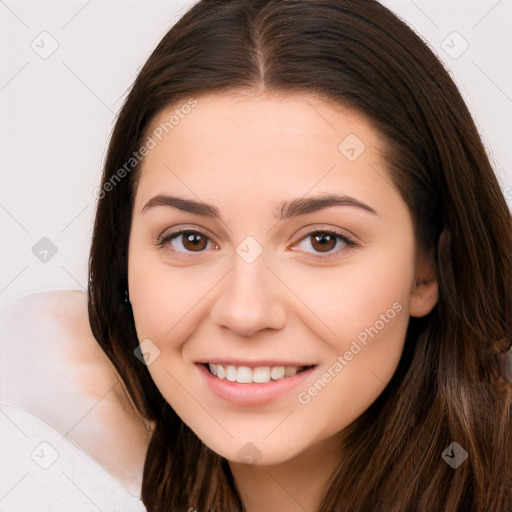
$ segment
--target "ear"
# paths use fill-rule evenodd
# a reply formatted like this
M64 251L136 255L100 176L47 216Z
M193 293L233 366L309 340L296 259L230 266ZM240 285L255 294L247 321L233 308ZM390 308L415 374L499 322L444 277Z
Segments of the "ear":
M430 313L438 301L438 284L435 272L435 266L431 258L427 258L424 254L419 254L417 259L416 270L416 279L409 302L409 315L413 317L423 317Z

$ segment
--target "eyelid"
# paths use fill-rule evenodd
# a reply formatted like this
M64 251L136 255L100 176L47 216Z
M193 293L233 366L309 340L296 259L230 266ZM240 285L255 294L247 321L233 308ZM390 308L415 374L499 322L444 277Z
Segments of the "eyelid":
M207 228L199 227L192 225L183 224L179 224L174 226L169 226L158 235L157 240L160 240L168 236L176 236L181 233L186 232L192 232L203 235L209 239L213 242L215 237Z
M348 231L341 228L332 226L327 224L313 223L303 227L299 232L303 234L297 236L296 243L303 240L306 237L314 233L320 232L325 233L331 233L339 236L345 238L355 241L355 235L353 235Z

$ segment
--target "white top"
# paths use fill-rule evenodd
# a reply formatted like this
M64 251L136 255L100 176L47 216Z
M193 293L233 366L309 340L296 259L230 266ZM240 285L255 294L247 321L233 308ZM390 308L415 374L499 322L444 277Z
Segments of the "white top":
M99 512L142 512L146 510L138 495L133 495L95 461L52 427L36 417L13 406L0 405L0 449L2 462L0 472L0 511L5 512Z
M0 313L0 512L82 511L123 512L146 511L140 499L140 489L143 465L149 436L144 423L135 411L114 368L91 334L87 314L87 295L79 291L58 291L37 293L23 297Z

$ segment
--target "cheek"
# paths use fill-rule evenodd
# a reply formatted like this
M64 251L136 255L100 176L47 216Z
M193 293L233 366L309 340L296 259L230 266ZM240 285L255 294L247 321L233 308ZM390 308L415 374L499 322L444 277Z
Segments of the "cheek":
M304 312L301 316L309 328L341 353L347 349L354 338L377 323L377 328L386 336L394 328L404 332L408 323L408 305L412 283L414 279L414 258L412 249L398 254L394 251L381 250L361 255L336 267L315 268L311 267L306 271L291 267L281 269L282 280L289 284L306 308L302 307Z
M152 339L162 350L165 343L165 348L173 348L172 339L179 340L186 337L190 327L190 322L195 320L198 314L204 309L205 297L218 279L215 272L196 266L183 267L167 265L161 255L155 250L149 250L134 243L129 252L128 280L130 300L132 307L135 324L139 340L147 338Z
M147 338L153 340L158 344L158 339L170 328L172 320L171 316L176 309L171 307L175 294L173 294L174 282L172 287L163 279L161 265L156 259L156 249L148 248L136 234L132 233L130 241L128 260L128 281L129 293L137 334L140 341Z
M200 297L198 288L199 278L195 276L196 282L191 282L192 273L182 272L165 264L152 251L142 252L135 249L129 253L129 269L128 274L130 298L136 330L139 342L146 343L145 348L152 356L152 361L148 366L148 370L155 384L166 400L179 410L187 410L190 405L186 400L187 394L183 393L178 383L187 381L187 376L183 371L182 364L177 364L181 358L181 351L184 341L190 336L191 330L189 323Z
M137 332L140 339L158 337L165 327L165 323L162 311L167 308L167 303L171 298L171 292L165 285L161 278L161 273L158 266L150 263L147 258L135 254L130 256L128 285L130 298ZM169 321L173 320L169 317Z
M342 428L359 416L370 406L385 388L396 369L402 353L409 319L408 307L411 285L414 279L414 260L412 246L410 251L405 250L399 254L392 251L373 252L371 259L360 258L355 264L328 269L303 274L294 282L301 298L316 314L306 314L301 317L308 328L317 335L329 355L324 374L309 387L301 390L299 401L307 410L310 418L323 414L327 409L332 409L332 423L323 434L329 435ZM293 279L291 270L287 279Z
M411 285L414 279L414 261L412 249L398 254L391 252L383 252L371 262L363 262L348 269L340 269L338 278L333 281L340 284L335 287L326 287L326 292L321 294L317 284L316 295L319 299L316 304L322 314L322 319L336 332L328 338L332 354L326 373L308 389L304 389L299 401L308 411L310 418L332 407L332 424L324 425L325 435L330 435L343 428L363 413L377 398L385 388L395 371L402 353L409 319L408 307Z

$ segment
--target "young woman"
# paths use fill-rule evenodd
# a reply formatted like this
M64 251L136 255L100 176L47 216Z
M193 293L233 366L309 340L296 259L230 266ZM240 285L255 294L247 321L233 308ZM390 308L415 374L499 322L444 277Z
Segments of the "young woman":
M510 214L469 111L445 69L418 36L386 8L373 0L203 0L192 7L161 41L140 72L118 118L110 143L100 190L90 258L89 316L93 334L118 371L137 410L147 420L151 438L144 465L142 499L148 511L387 511L512 511L511 389L500 370L512 340L512 226Z

